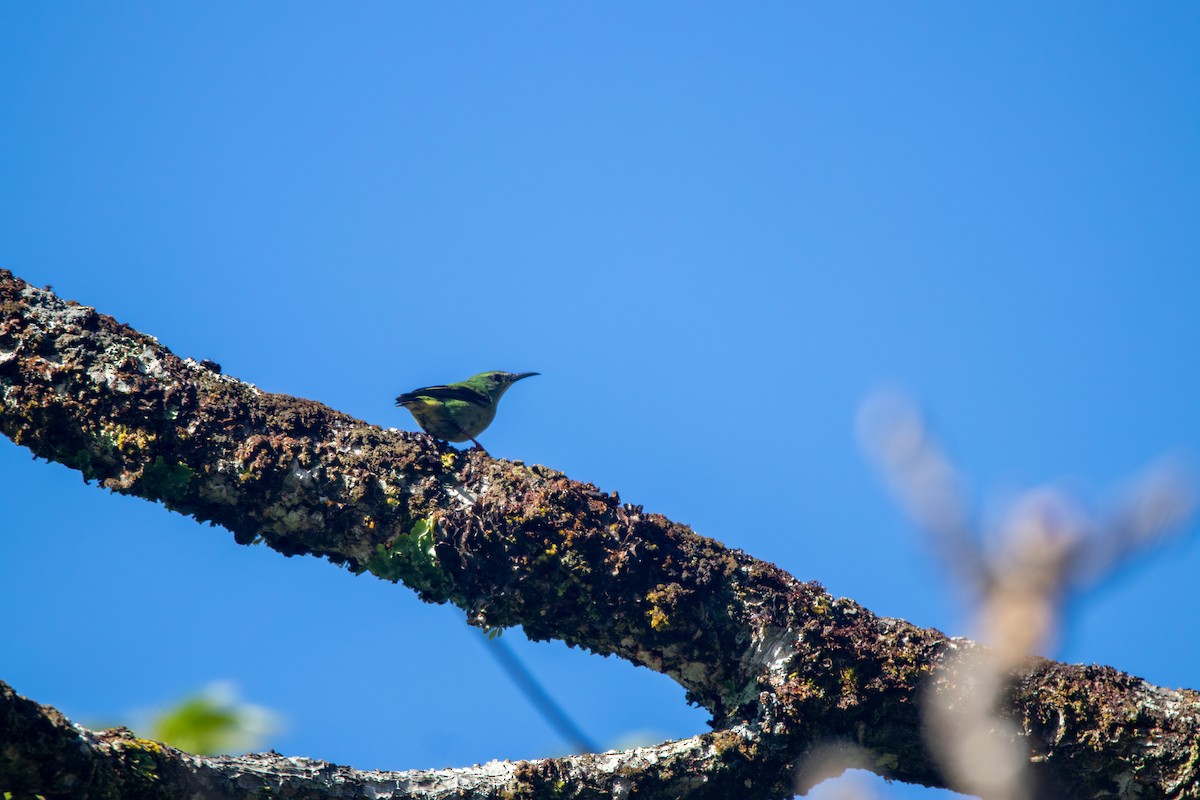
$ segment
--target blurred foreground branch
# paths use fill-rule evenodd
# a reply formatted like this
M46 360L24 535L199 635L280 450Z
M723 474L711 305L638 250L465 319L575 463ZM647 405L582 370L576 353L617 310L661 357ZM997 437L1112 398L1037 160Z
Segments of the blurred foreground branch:
M883 471L899 501L928 536L951 574L969 590L976 603L976 626L988 648L964 651L953 662L953 669L965 677L924 697L926 740L956 786L991 800L1025 800L1041 793L1017 721L1007 717L1007 701L1022 663L1035 652L1043 652L1052 643L1061 621L1063 602L1068 593L1107 574L1129 554L1179 529L1195 507L1194 482L1179 463L1156 464L1126 495L1119 506L1107 515L1088 515L1063 492L1048 488L1036 489L1016 498L996 531L976 530L960 474L928 429L915 403L898 394L880 393L866 403L860 415L860 434L866 449ZM1056 739L1062 722L1051 720ZM971 692L962 692L962 683L970 682Z
M217 366L178 358L152 338L0 271L0 431L40 457L63 463L109 489L150 500L229 529L239 543L262 541L285 555L311 554L412 587L427 601L455 603L471 624L487 629L521 625L530 639L557 639L666 673L712 714L714 733L625 752L417 773L366 773L274 754L217 759L187 755L120 732L89 733L5 688L0 693L0 790L77 797L341 797L367 795L401 797L783 798L847 767L824 756L832 743L848 743L883 777L935 786L959 786L960 776L924 738L920 701L931 692L966 699L978 694L961 657L985 652L981 646L871 612L742 553L553 470L451 449L424 435L377 428L311 401L267 393L220 373ZM1023 658L1006 662L1005 690L995 712L1010 724L991 733L1020 755L1041 797L1185 797L1200 794L1193 744L1200 739L1200 696L1191 691L1162 689L1111 669Z

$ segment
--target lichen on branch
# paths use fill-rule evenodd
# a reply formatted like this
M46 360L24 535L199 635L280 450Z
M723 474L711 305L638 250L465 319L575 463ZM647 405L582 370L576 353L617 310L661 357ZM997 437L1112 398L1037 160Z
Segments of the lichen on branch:
M888 778L944 787L948 780L923 739L918 700L930 689L970 691L971 682L951 656L979 646L871 612L777 568L554 470L452 449L425 435L382 429L309 400L272 394L223 374L215 364L179 358L153 338L0 271L0 431L38 456L67 465L99 485L229 529L240 544L261 541L285 555L312 554L387 580L401 580L430 602L450 602L464 610L468 622L488 630L520 625L531 639L556 639L666 673L713 715L714 732L655 753L687 753L671 769L695 769L689 780L656 778L653 770L605 771L598 756L514 765L500 797L709 797L782 798L804 788L795 778L808 755L826 742L851 742L871 756L865 766ZM1191 797L1200 793L1192 747L1200 735L1200 700L1194 692L1160 689L1113 670L1031 660L1014 669L1004 710L1046 796ZM16 768L0 754L0 785ZM409 796L431 796L413 782Z

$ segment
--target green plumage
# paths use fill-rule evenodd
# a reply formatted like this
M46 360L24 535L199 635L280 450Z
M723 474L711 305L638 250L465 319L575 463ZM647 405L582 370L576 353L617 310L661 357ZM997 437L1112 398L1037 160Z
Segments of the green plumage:
M472 441L477 449L483 449L475 437L484 431L494 419L499 400L513 383L539 373L512 373L493 371L478 374L462 382L445 385L426 387L402 394L395 399L398 406L407 408L424 431L437 438L452 442Z

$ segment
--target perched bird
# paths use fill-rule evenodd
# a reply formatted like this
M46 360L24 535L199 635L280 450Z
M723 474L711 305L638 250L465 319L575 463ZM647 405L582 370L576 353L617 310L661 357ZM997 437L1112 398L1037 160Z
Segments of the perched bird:
M539 374L535 372L516 373L493 371L478 374L462 382L422 388L402 394L396 398L396 406L407 408L424 431L437 438L452 442L472 441L476 449L483 450L476 437L486 429L494 419L498 402L511 385L522 379Z

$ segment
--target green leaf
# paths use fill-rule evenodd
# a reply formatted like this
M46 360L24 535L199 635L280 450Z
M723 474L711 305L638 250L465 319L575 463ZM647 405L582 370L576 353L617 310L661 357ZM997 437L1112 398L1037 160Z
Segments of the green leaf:
M239 702L229 685L217 683L211 686L203 693L187 698L162 712L152 723L150 737L191 753L209 755L249 750L257 747L274 726L275 715L261 707Z
M437 540L435 534L436 520L433 516L416 521L408 533L401 533L386 545L376 545L375 552L366 562L366 569L380 578L394 582L402 582L415 589L436 598L446 598L452 585L449 578L442 569L436 553Z

